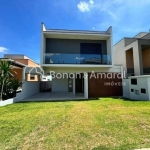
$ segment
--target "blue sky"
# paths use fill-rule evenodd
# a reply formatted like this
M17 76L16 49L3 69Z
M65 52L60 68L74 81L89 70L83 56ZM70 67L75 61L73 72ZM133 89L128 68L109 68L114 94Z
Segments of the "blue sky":
M107 30L108 26L113 26L113 42L114 44L122 38L125 37L131 37L142 31L148 32L150 28L150 0L87 0L30 0L0 0L0 57L3 57L3 53L24 54L30 57L37 62L41 61L40 60L40 30L41 22L43 22L47 28L60 29L66 29L89 30Z

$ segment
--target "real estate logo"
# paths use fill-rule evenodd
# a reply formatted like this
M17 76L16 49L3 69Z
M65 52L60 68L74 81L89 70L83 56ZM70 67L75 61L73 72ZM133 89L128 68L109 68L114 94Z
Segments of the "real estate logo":
M26 77L26 74L31 74L29 75L35 74L39 75L41 79L42 79L42 78L44 75L44 70L40 67L30 67L26 66L24 69L23 77L24 81Z

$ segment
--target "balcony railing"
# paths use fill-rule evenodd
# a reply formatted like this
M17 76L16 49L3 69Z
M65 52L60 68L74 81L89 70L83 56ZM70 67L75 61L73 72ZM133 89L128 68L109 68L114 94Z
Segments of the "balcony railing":
M112 64L111 60L111 56L109 55L92 54L71 54L55 53L47 53L45 54L44 55L44 63L47 64L95 64L110 65Z

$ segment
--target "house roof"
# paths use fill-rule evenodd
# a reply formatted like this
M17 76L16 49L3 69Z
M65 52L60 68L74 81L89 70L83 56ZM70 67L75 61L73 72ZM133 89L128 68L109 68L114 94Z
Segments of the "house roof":
M4 58L15 59L28 59L34 62L32 59L27 56L23 54L4 54Z
M141 39L145 39L146 41L146 39L150 39L150 33L148 32L140 32L140 33L133 37L125 37L120 40L115 44L114 43L114 47L116 45L123 40L130 39L131 41L124 45L126 46L132 43L137 40ZM146 35L141 36L143 37L139 37L137 36L144 33Z
M22 68L26 66L26 65L19 62L15 61L11 59L5 58L0 58L0 60L2 60L6 61L11 62L11 64L12 66Z
M75 34L73 33L78 34L98 34L111 35L112 33L112 27L111 26L105 31L100 31L86 30L75 30L61 29L49 29L45 27L44 23L42 23L42 31L46 33L46 32L61 33L66 33Z

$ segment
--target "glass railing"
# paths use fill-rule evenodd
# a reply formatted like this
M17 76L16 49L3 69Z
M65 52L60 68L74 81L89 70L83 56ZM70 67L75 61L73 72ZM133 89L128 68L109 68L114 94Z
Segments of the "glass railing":
M55 53L47 53L45 54L44 55L44 63L47 64L96 64L109 65L113 64L111 62L111 56L109 55L92 54L71 54Z

